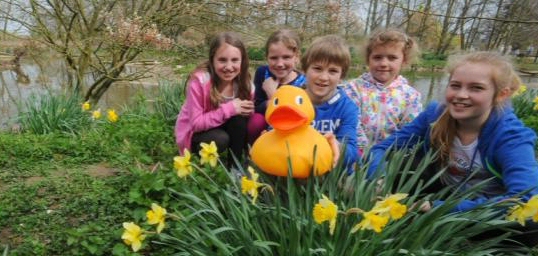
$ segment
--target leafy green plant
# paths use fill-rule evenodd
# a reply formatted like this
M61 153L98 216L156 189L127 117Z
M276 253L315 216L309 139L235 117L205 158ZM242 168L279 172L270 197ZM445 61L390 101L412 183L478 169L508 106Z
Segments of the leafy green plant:
M181 81L173 83L163 81L159 85L158 91L156 96L152 104L154 113L158 115L170 125L173 126L175 123L178 114L184 101L184 94L185 90L184 89L183 82Z
M355 176L348 177L340 167L321 177L311 177L305 180L298 180L290 178L277 178L259 173L259 180L243 171L243 176L240 181L233 172L225 171L224 180L214 179L216 170L194 165L194 172L178 185L168 187L171 196L162 204L167 210L168 217L163 233L157 234L153 231L141 231L137 235L146 234L151 242L143 241L143 251L164 246L178 254L193 255L392 255L400 254L421 255L486 255L504 250L496 246L505 236L479 241L470 241L471 237L494 228L501 228L509 223L499 217L498 205L490 204L472 211L461 213L450 213L451 209L463 198L470 196L475 190L457 196L446 189L437 194L423 194L422 189L429 183L418 178L433 159L430 153L416 166L412 165L413 152L401 151L393 154L387 164L386 175L382 180L368 180L364 177L365 169L358 169ZM375 223L365 224L355 230L356 225L366 218L365 212L376 208L381 199L402 192L405 196L402 202L408 210L401 218L390 220L379 232L373 231ZM317 223L313 210L324 197L334 203L338 210L334 232L326 223ZM432 200L440 197L446 198L445 204L425 213L419 212L415 206L425 200ZM260 191L249 194L257 197L257 202L244 190L249 178ZM142 225L143 229L148 230L148 225Z
M437 54L430 52L426 52L422 54L421 57L424 60L446 60L448 56L444 54Z
M538 89L534 88L528 89L522 84L519 91L514 95L512 99L512 103L514 108L514 112L523 122L526 126L532 129L538 134L538 109L536 108L538 105L536 99L538 99ZM538 143L535 147L535 150L538 150Z
M524 124L530 128L531 128L536 132L538 132L538 116L530 116L524 119L523 120Z
M534 88L529 89L523 86L522 86L519 92L518 92L513 96L512 101L515 113L519 118L524 119L538 114L538 110L534 108L536 105L535 100L538 96L538 89Z
M78 133L82 127L88 126L91 122L91 116L84 112L81 106L82 101L79 96L73 95L57 94L50 92L40 96L33 94L19 108L21 113L19 117L19 121L23 130L38 134L45 134L57 131L69 133Z
M247 54L249 58L249 60L260 61L265 61L266 57L266 53L264 48L250 47L247 50Z

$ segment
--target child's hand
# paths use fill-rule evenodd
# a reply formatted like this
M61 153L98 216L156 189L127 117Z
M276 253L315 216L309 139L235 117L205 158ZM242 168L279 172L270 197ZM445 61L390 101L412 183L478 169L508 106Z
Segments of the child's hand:
M263 89L266 93L269 99L270 98L271 98L277 89L277 88L279 84L277 80L272 77L269 77L263 82L262 87Z
M339 159L340 153L339 147L339 143L333 133L327 133L323 135L326 138L330 145L333 152L333 169L337 164Z
M240 115L247 116L251 115L254 111L254 105L253 101L247 100L242 100L238 98L236 98L233 100L233 104L237 114Z

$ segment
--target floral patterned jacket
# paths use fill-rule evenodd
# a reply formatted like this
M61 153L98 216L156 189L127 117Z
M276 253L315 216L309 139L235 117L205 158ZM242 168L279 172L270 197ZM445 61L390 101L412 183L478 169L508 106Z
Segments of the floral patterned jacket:
M370 73L366 73L358 78L346 82L342 87L348 96L359 107L359 124L357 129L359 152L361 155L365 149L374 145L387 137L395 131L400 129L404 125L412 121L422 110L421 95L419 91L409 85L406 79L399 75L392 83L387 86L375 81Z

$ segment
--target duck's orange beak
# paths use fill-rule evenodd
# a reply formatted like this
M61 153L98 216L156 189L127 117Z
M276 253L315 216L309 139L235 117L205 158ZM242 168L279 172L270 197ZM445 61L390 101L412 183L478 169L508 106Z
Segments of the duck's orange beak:
M267 119L268 123L276 129L281 130L288 131L308 123L308 118L303 112L299 111L295 108L289 106L283 105L285 106L280 106L275 109Z

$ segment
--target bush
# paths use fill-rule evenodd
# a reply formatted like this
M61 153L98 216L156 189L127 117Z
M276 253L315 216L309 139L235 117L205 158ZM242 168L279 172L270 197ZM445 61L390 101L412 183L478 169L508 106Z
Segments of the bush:
M512 106L513 104L515 114L521 119L525 119L529 117L538 115L538 110L534 108L536 105L535 100L538 96L538 89L534 88L530 89L527 89L526 86L522 85L519 91L515 93L512 99Z
M443 60L443 61L447 60L448 56L449 55L443 54L436 54L431 52L421 53L421 58L424 60Z
M265 49L263 48L257 48L251 47L247 49L247 54L249 58L249 60L260 61L265 61L266 55Z
M514 113L518 116L526 126L532 129L538 134L538 104L536 100L538 97L538 89L535 88L529 89L524 85L522 85L512 98L512 104L514 109ZM538 150L538 144L535 145L535 150Z
M54 132L77 133L84 127L88 126L91 120L90 116L82 110L82 99L76 95L56 94L50 92L42 96L32 95L19 108L22 112L19 116L19 121L23 130L38 134L45 134Z

